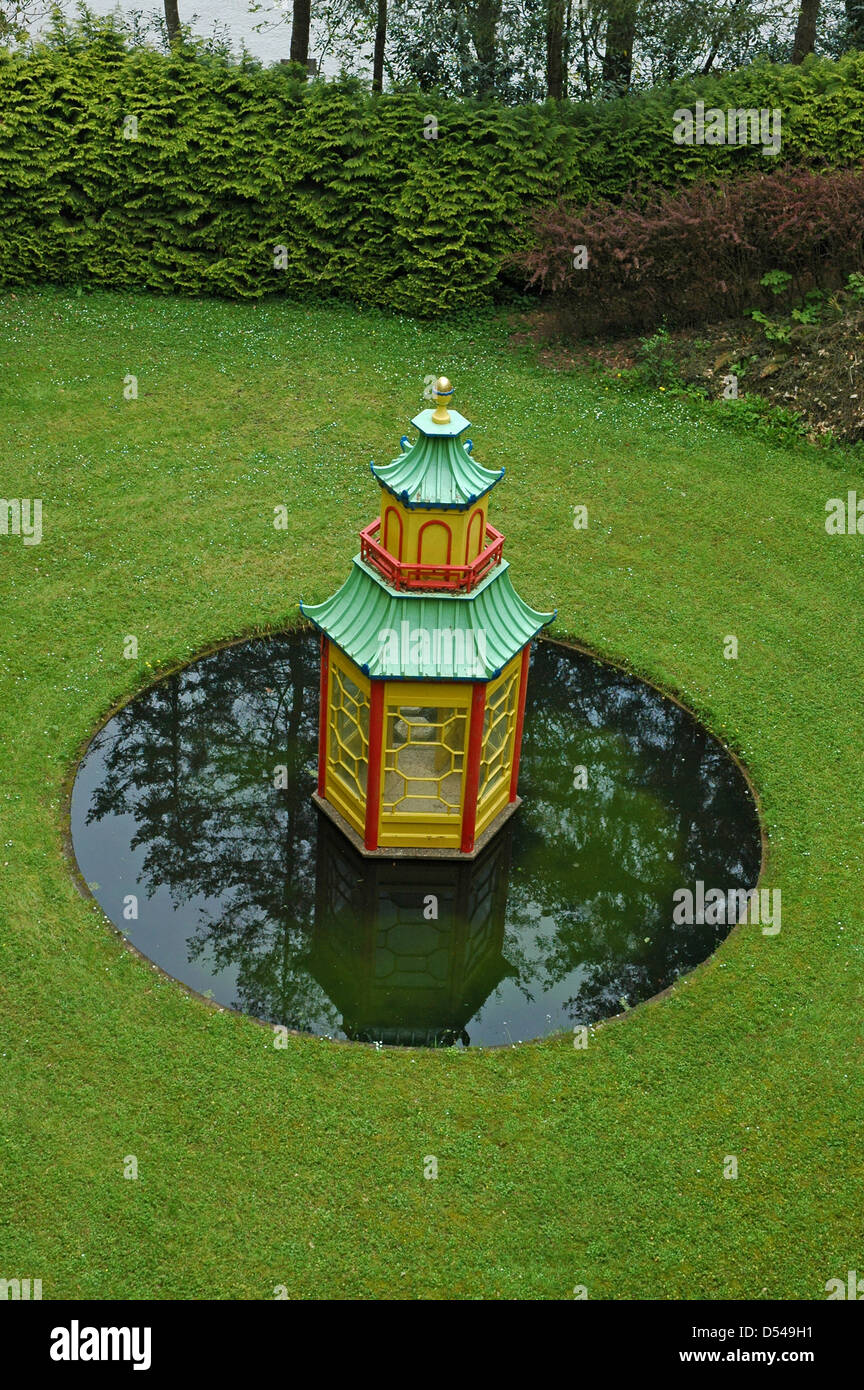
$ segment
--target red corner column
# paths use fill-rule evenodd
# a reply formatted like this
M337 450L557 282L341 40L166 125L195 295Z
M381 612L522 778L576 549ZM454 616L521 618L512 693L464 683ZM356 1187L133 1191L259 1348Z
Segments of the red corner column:
M322 632L321 643L321 659L320 682L318 762L318 780L317 791L319 796L324 798L326 793L326 753L327 749L329 670L330 663L328 638Z
M516 800L517 792L526 698L530 658L530 642L522 650L522 656L516 725L514 743L514 749L509 800L511 804Z
M473 685L465 776L465 789L463 805L461 852L470 853L474 848L479 780L485 707L486 685L483 681Z
M370 709L365 831L365 847L367 851L377 850L379 838L384 701L384 680L372 680L370 684Z

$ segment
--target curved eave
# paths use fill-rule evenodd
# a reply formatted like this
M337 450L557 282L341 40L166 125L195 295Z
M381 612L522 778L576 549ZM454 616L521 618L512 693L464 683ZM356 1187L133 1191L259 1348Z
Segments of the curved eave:
M492 489L504 474L504 468L495 471L484 468L474 460L464 445L452 437L434 438L422 435L405 454L386 465L378 466L372 461L369 466L377 481L407 508L466 510Z
M482 681L494 679L508 663L555 615L532 610L517 594L510 579L508 562L504 561L470 594L458 595L401 592L393 589L357 556L345 584L330 598L320 605L300 605L302 613L372 679L403 680Z
M398 491L385 480L380 477L380 473L376 471L376 476L385 488L403 505L408 509L445 510L466 510L480 500L500 479L506 470L502 468L480 492L470 494L461 501L419 500L413 500L408 491Z

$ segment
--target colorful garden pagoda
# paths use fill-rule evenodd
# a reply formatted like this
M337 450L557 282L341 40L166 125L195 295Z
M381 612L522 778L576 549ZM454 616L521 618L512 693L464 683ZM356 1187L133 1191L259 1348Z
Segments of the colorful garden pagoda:
M360 533L361 547L346 583L325 603L300 609L322 632L319 752L317 803L365 855L457 858L475 855L518 806L517 783L531 639L555 615L535 612L515 593L503 552L504 537L487 520L488 495L505 470L489 471L473 460L471 441L460 439L470 422L447 406L453 389L443 376L436 381L435 408L422 411L412 422L420 434L413 446L403 437L403 455L385 466L370 465L382 492L382 514Z

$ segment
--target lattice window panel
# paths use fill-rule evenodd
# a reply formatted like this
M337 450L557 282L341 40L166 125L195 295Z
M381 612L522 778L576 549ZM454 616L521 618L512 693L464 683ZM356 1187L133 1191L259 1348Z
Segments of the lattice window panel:
M505 782L509 783L513 760L520 677L520 669L518 665L509 674L505 674L498 683L489 689L484 717L478 797L478 807L482 807L484 802L500 793Z
M369 743L369 699L367 694L357 686L348 673L334 662L332 669L329 720L329 771L340 779L354 796L363 801L366 795Z
M465 708L397 706L388 706L386 712L384 774L382 809L387 814L460 816L468 713Z

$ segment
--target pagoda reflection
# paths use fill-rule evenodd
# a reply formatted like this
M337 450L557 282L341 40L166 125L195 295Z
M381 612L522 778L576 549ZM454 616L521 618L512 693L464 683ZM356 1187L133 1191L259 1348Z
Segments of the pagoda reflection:
M502 953L512 836L508 825L474 861L372 859L360 855L324 814L319 815L315 918L307 969L342 1015L342 1031L351 1040L409 1046L470 1045L467 1025L504 978L513 973Z

